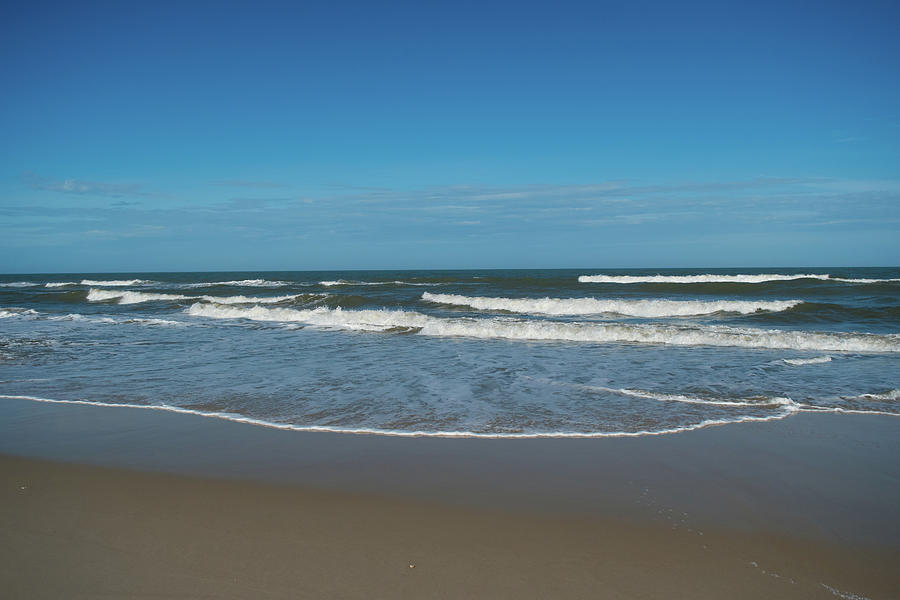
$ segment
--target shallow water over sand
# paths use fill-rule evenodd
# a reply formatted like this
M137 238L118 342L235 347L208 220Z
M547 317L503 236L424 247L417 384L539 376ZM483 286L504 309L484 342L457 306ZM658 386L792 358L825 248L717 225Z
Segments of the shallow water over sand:
M0 279L0 394L53 401L135 405L226 418L285 428L402 435L555 437L651 435L744 421L777 420L802 411L849 411L900 415L900 269L803 269L673 270L600 270L211 273L142 273L5 276Z

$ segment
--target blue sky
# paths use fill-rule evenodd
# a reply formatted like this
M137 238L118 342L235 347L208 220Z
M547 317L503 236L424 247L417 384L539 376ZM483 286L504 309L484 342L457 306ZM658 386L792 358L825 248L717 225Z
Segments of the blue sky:
M5 7L0 35L0 272L382 268L898 265L900 257L900 3L801 2L375 3L29 3Z

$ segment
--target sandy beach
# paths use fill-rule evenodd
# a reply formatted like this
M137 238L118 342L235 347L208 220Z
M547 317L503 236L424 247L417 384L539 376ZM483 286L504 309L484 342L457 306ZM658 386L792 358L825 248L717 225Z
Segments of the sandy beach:
M0 254L0 600L428 600L900 600L900 2L450 2L9 2L0 23Z
M0 470L4 483L0 520L4 541L0 581L10 598L178 597L353 598L383 597L588 598L892 598L900 591L898 519L897 419L840 415L805 415L779 422L713 428L671 436L614 440L441 440L285 432L205 418L133 409L110 409L6 400L2 410Z

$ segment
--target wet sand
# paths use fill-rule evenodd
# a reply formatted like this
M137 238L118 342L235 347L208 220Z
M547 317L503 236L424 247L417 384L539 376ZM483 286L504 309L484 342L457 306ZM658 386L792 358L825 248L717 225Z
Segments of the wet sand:
M900 596L898 523L900 419L843 415L799 415L780 422L722 427L657 438L593 440L424 440L284 432L215 420L148 411L6 401L0 404L0 472L4 484L0 504L0 590L9 598L181 597L262 598L480 597L491 598L836 598L892 598Z

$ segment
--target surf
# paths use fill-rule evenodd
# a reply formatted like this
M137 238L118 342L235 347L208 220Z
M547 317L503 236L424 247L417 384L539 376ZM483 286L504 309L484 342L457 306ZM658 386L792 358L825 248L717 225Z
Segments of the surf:
M448 294L435 294L424 292L421 299L432 303L470 307L479 310L503 311L528 314L566 316L612 314L630 317L653 318L692 316L726 313L749 314L761 311L777 312L787 310L803 303L799 300L771 301L697 300L681 301L661 299L637 299L551 298L472 297Z
M392 330L408 331L414 329L418 334L440 337L469 337L474 338L592 343L630 343L687 346L717 346L846 352L900 352L900 335L892 334L884 335L859 333L770 330L721 326L576 322L537 320L484 318L442 318L411 311L393 310L348 310L321 307L309 310L258 306L244 307L226 307L196 302L185 311L188 315L218 319L242 319L306 324L339 329L380 332Z

